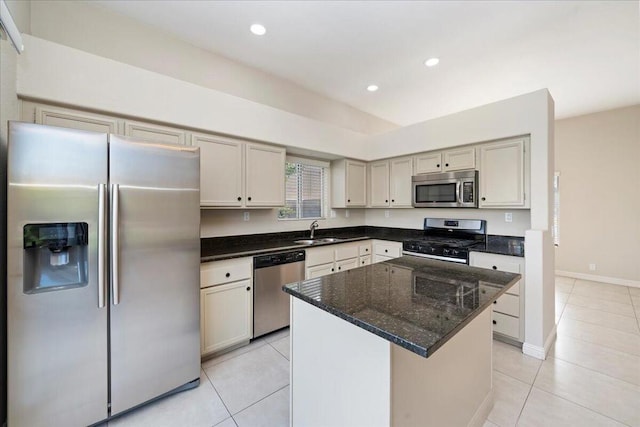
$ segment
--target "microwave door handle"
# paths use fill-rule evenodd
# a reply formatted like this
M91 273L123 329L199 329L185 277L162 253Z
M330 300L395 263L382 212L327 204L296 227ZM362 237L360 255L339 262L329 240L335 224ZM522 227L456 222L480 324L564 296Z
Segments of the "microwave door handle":
M462 195L462 185L461 181L458 181L456 184L456 191L458 204L461 205L463 204Z

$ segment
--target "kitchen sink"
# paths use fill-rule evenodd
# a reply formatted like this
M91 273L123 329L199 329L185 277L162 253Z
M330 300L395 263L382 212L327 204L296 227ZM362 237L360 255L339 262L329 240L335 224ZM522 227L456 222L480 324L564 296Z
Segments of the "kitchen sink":
M304 245L310 245L326 243L332 243L341 241L342 239L329 237L329 238L307 239L303 239L294 241L295 244Z

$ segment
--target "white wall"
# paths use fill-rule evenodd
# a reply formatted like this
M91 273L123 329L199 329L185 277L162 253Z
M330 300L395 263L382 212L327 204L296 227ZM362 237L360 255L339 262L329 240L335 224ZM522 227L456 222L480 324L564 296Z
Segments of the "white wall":
M277 209L255 209L251 210L201 210L201 237L215 237L237 235L308 230L312 220L277 220ZM365 209L336 209L336 218L329 218L318 220L320 230L327 228L360 226L365 224ZM243 212L249 212L250 219L247 223L243 219ZM345 216L348 210L349 218Z
M625 284L640 286L640 264L637 259L640 252L640 105L636 105L557 121L555 154L556 168L560 173L560 245L556 250L556 269L568 275L596 280L613 281ZM589 271L589 263L596 263L596 271Z
M385 227L394 227L414 229L422 229L424 217L472 219L482 219L487 220L487 234L492 234L524 237L525 231L530 228L530 210L473 209L448 209L418 208L408 209L365 209L365 215L366 225ZM509 223L504 221L504 215L507 211L512 213L513 221ZM389 212L389 218L385 217L385 211Z
M31 31L21 30L34 36L178 79L221 92L360 133L373 134L395 129L396 125L301 87L289 81L209 52L177 39L170 34L87 2L75 1L31 1Z
M364 151L364 139L366 135L308 118L167 76L28 35L24 35L25 50L18 60L18 93L21 97L63 104L115 114L168 123L178 126L214 132L348 157L359 157Z
M3 36L0 42L0 243L0 308L0 425L6 420L6 380L7 376L6 367L6 280L7 276L6 265L6 222L7 202L6 198L7 178L7 152L8 120L16 120L20 119L19 104L16 89L17 54L10 42ZM14 1L6 1L7 5L18 28L22 30L29 21L29 9L28 4Z

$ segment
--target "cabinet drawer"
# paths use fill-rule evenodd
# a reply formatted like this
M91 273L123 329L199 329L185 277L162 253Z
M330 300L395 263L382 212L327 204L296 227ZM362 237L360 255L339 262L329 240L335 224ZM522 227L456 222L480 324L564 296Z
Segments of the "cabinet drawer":
M515 317L519 317L520 313L520 304L519 297L515 295L504 294L496 300L493 305L493 311L501 313L510 315Z
M493 331L506 335L519 340L520 320L519 318L499 313L493 312Z
M365 256L360 256L359 259L359 266L371 265L371 255L367 255Z
M359 244L353 244L347 243L349 244L340 244L335 246L335 260L338 261L358 257L359 251Z
M513 273L523 274L524 269L522 266L524 260L516 257L483 253L475 252L471 252L470 257L470 265L477 267Z
M200 287L202 288L251 278L252 274L253 262L253 258L242 258L206 263L201 265L201 270Z
M372 251L372 248L371 243L367 243L369 244L361 244L359 247L359 254L360 256L371 255Z
M338 272L346 271L358 267L358 258L351 258L353 259L349 259L338 261L336 262L336 266L335 271Z
M316 266L322 264L333 263L334 259L334 248L330 246L327 247L307 249L305 250L306 254L306 259L305 263L306 267Z
M375 254L388 257L396 258L401 256L401 247L393 245L377 244L379 245L375 245Z

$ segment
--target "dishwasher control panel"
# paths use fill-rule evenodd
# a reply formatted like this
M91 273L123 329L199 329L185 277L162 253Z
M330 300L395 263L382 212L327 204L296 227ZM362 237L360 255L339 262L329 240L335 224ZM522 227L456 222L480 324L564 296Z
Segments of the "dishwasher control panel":
M297 250L288 252L265 255L259 256L254 257L254 269L256 269L290 263L304 261L305 259L305 250Z

